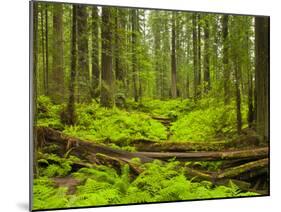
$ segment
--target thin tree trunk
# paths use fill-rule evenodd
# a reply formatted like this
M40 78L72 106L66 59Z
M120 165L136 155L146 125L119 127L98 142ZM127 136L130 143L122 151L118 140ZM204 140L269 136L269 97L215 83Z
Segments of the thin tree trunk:
M98 98L100 94L99 86L100 78L99 58L99 53L100 55L99 48L99 21L98 8L95 6L93 6L92 11L92 89L91 96L94 98Z
M198 49L198 73L197 71L198 77L198 83L199 89L197 89L198 95L197 93L197 97L200 97L202 92L201 89L203 89L199 86L201 86L201 27L200 20L201 22L201 17L198 13L198 22L197 20L198 28L197 32L198 34L198 39L197 37L198 43L197 45Z
M198 93L198 58L197 37L197 18L196 14L193 14L192 22L193 28L193 62L194 80L194 99L196 100L198 96L197 97Z
M204 32L204 91L207 92L209 91L211 87L210 78L210 63L209 58L210 58L209 41L210 43L209 36L209 23L207 19L205 19ZM208 18L207 16L206 18Z
M230 96L229 91L230 93L229 86L230 76L229 67L229 63L228 44L228 15L224 15L222 20L222 24L223 42L223 66L224 90L224 102L225 104L229 104L230 100Z
M32 98L33 120L33 127L32 125L33 131L33 173L34 177L38 177L37 155L37 146L38 148L37 141L37 131L35 128L36 124L37 104L37 85L38 59L38 3L36 2L31 2L31 9L33 9L33 27L32 31L33 37L33 56L32 54L33 60L33 71L32 69L33 77L33 94Z
M176 82L177 84L176 67L176 31L175 14L173 11L172 18L172 32L171 41L172 45L171 58L171 94L172 98L176 98L177 96L177 89Z
M45 91L45 95L49 96L49 44L48 39L49 41L48 32L48 6L46 3L45 8L45 43L46 59L45 64L46 62L45 73L45 77L44 75L45 81L45 86L46 84Z
M44 5L41 5L40 15L41 23L41 36L42 52L42 61L43 77L43 88L45 96L47 93L47 87L46 70L46 59L45 52L46 54L45 47L45 43L44 36L45 38L44 27Z
M237 132L240 136L241 133L242 125L241 106L241 99L240 82L240 76L241 72L240 67L241 69L240 63L241 62L236 60L234 67L235 71L235 82L236 100L236 112L237 128ZM236 59L238 57L237 55Z
M138 35L137 28L137 14L135 9L132 9L132 68L133 82L133 86L134 98L135 102L138 102L139 98L138 94L137 77L138 79L137 68L137 54L136 50L137 40L137 33Z

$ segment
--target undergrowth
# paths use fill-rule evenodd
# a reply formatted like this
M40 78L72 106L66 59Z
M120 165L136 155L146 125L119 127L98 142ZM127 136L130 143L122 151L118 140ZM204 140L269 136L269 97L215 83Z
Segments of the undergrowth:
M157 160L153 162L141 165L144 170L140 175L135 178L131 175L128 165L123 166L120 173L113 169L105 166L97 166L94 168L83 168L72 174L72 177L78 179L81 183L76 188L75 194L67 194L67 188L61 187L55 188L52 180L45 177L41 177L34 180L33 194L34 196L34 204L33 209L55 208L62 207L72 207L91 206L108 205L138 203L159 202L167 201L188 200L212 198L247 196L253 196L258 194L251 192L242 192L236 185L232 183L228 186L215 186L211 183L206 181L199 183L185 178L184 169L180 167L178 162L172 162L164 164Z
M171 130L173 135L171 140L178 141L206 141L223 140L227 139L229 135L233 136L236 131L236 117L235 102L231 102L230 104L226 106L221 102L216 102L212 99L203 99L198 102L198 107L191 112L184 115L180 116L177 121L172 124ZM247 109L244 107L241 108L242 114L242 121L244 124L248 122L246 120L247 113Z

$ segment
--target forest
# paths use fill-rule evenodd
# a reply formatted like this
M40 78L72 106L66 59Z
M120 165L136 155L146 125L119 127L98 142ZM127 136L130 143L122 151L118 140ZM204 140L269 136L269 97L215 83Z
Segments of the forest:
M177 201L220 198L269 195L269 17L180 11L42 2L31 2L32 56L32 112L33 180L32 184L33 210L78 207Z

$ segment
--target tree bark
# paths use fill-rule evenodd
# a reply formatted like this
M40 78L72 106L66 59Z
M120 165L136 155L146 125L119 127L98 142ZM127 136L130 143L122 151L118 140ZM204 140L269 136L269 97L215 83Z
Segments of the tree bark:
M138 156L139 155L155 159L166 160L173 159L171 158L176 158L176 160L187 161L193 161L191 160L200 161L207 161L228 160L232 160L236 159L245 160L253 160L267 157L268 155L268 148L266 147L261 147L263 148L259 148L247 150L237 150L233 151L215 152L183 152L185 153L179 152L138 152Z
M112 64L112 35L113 31L112 27L112 13L111 9L107 7L103 7L102 12L102 27L101 25L102 33L102 74L101 79L102 77L101 88L101 101L100 101L102 106L111 108L114 104L114 97L113 92L114 86L113 84L114 82Z
M69 97L67 109L68 116L68 120L67 124L72 125L76 124L75 123L75 81L76 77L77 61L77 48L76 44L77 36L77 6L75 5L73 5L72 14L72 37L71 42L72 40L71 51L71 68L70 73L69 92Z
M61 4L57 4L53 6L53 49L52 53L53 59L52 72L51 77L52 75L52 81L50 89L50 94L52 98L55 103L62 103L64 100L64 69L63 65L64 63L63 58L64 52L63 48L64 44L63 37L63 5Z
M256 17L255 20L255 62L256 78L255 82L256 96L256 111L256 130L259 136L260 135L263 142L268 142L269 136L269 105L268 107L269 101L269 43L269 17Z
M229 54L228 45L229 47L228 41L229 43L228 36L228 15L224 15L222 21L222 25L223 43L223 67L224 91L224 102L225 104L229 104L230 100L230 96L229 91L230 93L229 86L230 77L229 66Z
M100 55L99 48L99 21L98 8L95 6L93 6L92 9L92 80L91 85L92 83L91 97L97 99L100 95L100 89L99 91L100 83L100 76L99 57L99 53Z
M193 63L194 81L194 92L193 90L194 95L194 99L196 100L198 96L198 84L199 86L198 74L199 70L198 69L198 48L197 35L198 37L197 30L197 18L196 14L193 14L192 23L193 27Z
M88 22L87 20L88 16L87 11L87 7L84 5L78 5L77 8L77 29L79 33L77 33L77 47L78 53L77 55L78 59L77 64L78 68L77 77L77 101L80 103L90 102L91 98L90 91L91 90L90 81L89 65L88 56Z
M176 25L175 14L173 11L172 16L172 31L171 42L172 46L171 53L171 96L172 98L176 98L177 96L177 88L176 84L177 84L176 68L177 70L176 65Z
M209 91L211 87L210 78L210 58L209 41L210 43L209 36L209 21L207 20L208 16L205 17L204 30L204 92L208 92Z
M33 126L31 126L33 130L32 131L33 135L32 139L33 157L33 176L36 177L38 176L37 152L38 147L37 132L37 131L35 127L36 125L37 104L37 87L38 59L38 3L36 2L31 2L31 8L33 11L32 21L33 23L32 27L33 43L32 53L34 54L32 56L33 60L32 62L33 66L32 75L33 79L32 86L32 113L33 123L32 121Z
M44 79L45 79L45 95L49 96L49 41L48 30L49 32L48 27L49 29L48 22L48 6L46 3L45 8L45 48L46 54L45 52L46 59L45 63L46 63Z
M139 95L137 83L138 81L137 64L137 49L136 51L137 45L137 37L138 33L137 24L137 11L134 9L131 10L132 24L132 67L133 85L133 90L135 103L139 101L139 98L138 93Z

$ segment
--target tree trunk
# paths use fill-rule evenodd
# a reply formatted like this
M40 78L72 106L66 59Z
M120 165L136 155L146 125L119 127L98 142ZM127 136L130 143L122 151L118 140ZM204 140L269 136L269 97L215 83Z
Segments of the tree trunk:
M63 48L64 44L63 37L63 4L53 5L53 49L52 54L53 58L52 75L52 81L50 89L50 94L52 98L55 103L62 103L64 99L64 76L63 57L64 53Z
M69 92L69 99L67 108L68 118L68 123L66 124L73 125L75 124L75 80L76 76L77 60L77 48L76 44L77 34L77 6L75 5L73 5L72 14L72 36L71 43L72 41L71 50L71 68L70 73Z
M209 23L207 19L208 17L209 16L205 17L204 34L204 91L207 92L209 91L211 87L210 80L210 64L209 60L210 56L209 43L210 42L209 37Z
M90 89L91 89L90 82L89 66L88 55L88 25L87 20L88 16L87 11L87 7L83 5L78 5L77 8L77 29L79 33L77 33L77 43L78 55L77 53L78 59L77 85L77 90L78 88L77 97L77 101L80 103L88 102L91 100Z
M253 97L253 77L251 65L250 59L251 57L249 47L250 49L249 38L249 34L247 33L246 47L247 49L247 63L246 65L247 69L248 93L248 115L247 119L248 123L248 127L251 128L253 127L254 115Z
M230 79L229 64L228 43L228 15L224 15L222 21L222 25L223 43L223 67L224 91L224 102L225 104L229 104L230 100L230 96L229 83Z
M42 52L42 61L43 77L43 90L45 95L47 95L47 81L48 83L46 72L46 57L45 42L44 21L45 16L44 11L45 10L44 7L46 5L42 4L41 5L40 15L41 23L41 36Z
M49 46L48 42L49 44L48 27L49 29L48 24L48 6L46 3L45 8L45 48L46 54L45 52L46 59L45 63L46 63L44 79L45 79L45 95L49 96Z
M237 132L239 136L241 133L242 127L242 123L241 106L241 99L240 82L241 68L240 59L235 59L235 63L234 67L235 71L234 70L235 78L235 83L236 101L236 114ZM238 58L238 55L236 55L236 58Z
M102 33L102 69L101 96L101 105L105 107L113 107L114 103L113 86L114 81L113 77L112 62L112 31L113 33L112 26L112 13L111 9L107 7L103 7L102 12L102 27L101 25Z
M197 38L197 18L196 14L193 14L192 22L193 28L193 62L194 80L194 99L197 99L198 91L198 58L198 51L197 43L198 45Z
M93 6L92 11L92 84L91 96L96 99L99 97L100 93L99 87L100 79L99 57L100 52L99 51L99 21L98 8L95 6Z
M138 88L137 83L138 79L137 66L137 52L136 47L137 49L137 37L138 33L137 24L137 11L134 9L131 10L132 16L132 66L133 84L133 88L134 98L135 102L138 102L139 98L138 93Z
M33 21L32 29L33 41L33 46L32 50L33 56L32 54L33 62L32 60L33 67L32 74L33 80L32 85L33 83L32 91L33 95L32 96L32 111L33 123L32 121L33 126L31 126L33 130L31 131L33 134L32 140L33 154L33 176L36 177L38 176L37 155L37 148L38 144L37 139L37 131L35 127L36 125L37 104L37 83L38 63L38 3L36 2L31 2L31 8L33 11L33 17L32 15Z
M198 14L198 22L197 20L198 28L197 32L198 34L197 40L198 42L197 46L198 50L198 73L197 71L198 77L198 83L199 89L197 89L198 95L197 93L197 97L200 97L202 92L201 83L201 22L200 24L201 20L201 16Z
M256 79L255 83L256 93L256 99L257 99L256 103L257 107L256 116L256 129L258 134L261 138L264 143L268 142L269 136L269 108L268 104L269 98L269 18L265 17L255 17L255 56L256 62L255 66L256 72Z
M177 85L176 66L176 30L176 26L175 22L176 22L175 18L175 14L173 11L172 18L172 31L171 42L172 46L171 59L171 96L172 98L176 98L177 96Z

